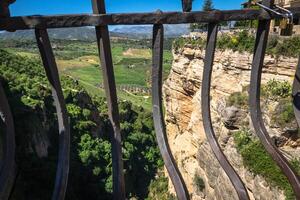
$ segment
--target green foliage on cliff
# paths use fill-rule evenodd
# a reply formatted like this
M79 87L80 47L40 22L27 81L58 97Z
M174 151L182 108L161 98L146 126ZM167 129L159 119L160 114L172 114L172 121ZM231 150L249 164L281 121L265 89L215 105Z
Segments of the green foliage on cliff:
M254 47L255 40L254 36L251 35L247 32L249 31L242 31L235 34L231 35L224 34L219 37L217 43L217 48L224 50L225 49L232 49L233 51L237 51L241 52L246 51L253 51Z
M43 67L40 60L21 57L0 49L0 80L3 84L13 113L16 130L17 154L16 160L19 172L12 198L20 200L31 199L50 199L54 184L58 148L58 125L50 89ZM71 124L71 158L69 180L66 199L112 199L112 176L111 145L110 140L111 134L111 126L108 119L105 99L97 96L91 97L77 82L68 77L62 77L61 81ZM163 164L155 139L151 113L140 107L136 107L127 101L119 103L123 144L123 153L127 198L135 197L141 199L147 198L149 185L154 178L158 170Z
M273 113L272 114L271 118L272 122L278 125L283 129L285 127L289 126L290 123L294 122L295 118L295 116L291 98L286 98L280 100Z
M175 200L176 198L168 192L168 179L164 177L160 176L155 179L156 180L151 181L151 183L149 189L149 195L147 199L145 200Z
M196 187L198 191L198 192L202 192L205 188L205 184L203 179L197 174L196 173L193 179L193 182Z
M295 121L295 117L291 98L292 88L291 84L286 81L278 81L273 79L264 84L261 87L261 99L266 102L270 101L270 100L277 103L275 109L270 111L271 123L277 125L282 128L287 127ZM244 88L242 92L236 92L229 95L226 99L226 106L235 106L235 107L247 110L248 108L248 100L249 96L248 92L249 88L248 86ZM266 106L262 106L262 108L266 108Z
M230 49L234 51L238 51L242 52L244 51L252 53L254 48L255 43L255 39L254 35L245 30L232 34L219 34L217 42L217 48L224 50L225 49ZM278 56L284 56L297 57L300 52L300 36L295 36L286 38L282 38L274 36L270 36L267 48L267 53L271 55ZM180 49L187 45L196 48L205 48L206 44L206 38L177 38L173 43L173 47L176 51Z
M181 49L186 46L191 46L193 48L201 48L205 47L205 43L206 44L204 39L200 38L194 38L196 39L189 37L185 38L181 37L174 40L173 44L173 48L176 52L177 51Z
M280 169L272 159L270 155L266 151L258 139L254 138L250 134L248 130L242 130L234 134L234 140L238 151L241 155L243 160L243 164L253 173L256 175L260 175L264 177L272 185L278 187L284 191L286 196L286 200L291 200L295 199L293 191L287 179ZM300 162L294 159L291 163L292 166L298 166L294 168L300 173L299 166Z
M236 93L232 93L226 100L226 105L229 106L235 106L239 108L247 108L248 104L248 94L245 92L234 92Z
M291 96L292 91L292 87L291 84L286 81L280 81L273 79L269 81L266 84L262 86L262 96L264 96L266 98L271 98L275 100L281 99L284 98Z
M295 121L295 117L294 112L291 95L292 93L292 88L291 84L286 81L269 80L267 83L262 86L262 90L261 93L263 98L268 100L272 100L278 102L278 103L275 107L275 108L271 113L271 123L275 124L281 128L284 129L284 127L288 127L294 123Z
M234 133L234 139L237 150L242 155L243 163L253 174L262 176L273 186L278 187L284 191L287 200L292 200L296 198L291 187L287 179L281 170L266 151L258 139L252 135L248 129L243 129ZM266 110L264 112L270 113L271 123L278 125L280 128L291 127L292 124L295 123L295 119L291 96L291 85L285 81L270 80L265 84L262 85L261 98L267 105L261 107ZM248 93L249 87L245 87L242 92L237 92L230 95L226 100L226 106L235 106L242 109L248 109ZM298 160L292 160L290 163L299 174L300 172L299 168L300 164ZM267 108L271 101L272 106L275 102L275 109Z

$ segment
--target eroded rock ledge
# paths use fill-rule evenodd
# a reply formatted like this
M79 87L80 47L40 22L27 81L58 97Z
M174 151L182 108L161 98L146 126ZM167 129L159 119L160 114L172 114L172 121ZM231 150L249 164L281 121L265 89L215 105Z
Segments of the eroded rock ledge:
M200 89L203 69L204 50L200 49L192 49L187 46L173 53L174 59L170 74L164 85L164 98L166 110L166 114L167 128L169 141L174 157L185 180L192 199L217 199L219 200L238 199L236 194L228 178L214 157L206 140L205 133L202 126ZM225 98L232 93L242 91L242 88L249 85L252 56L250 53L243 53L226 50L226 51L216 51L212 83L212 93L211 91L212 100L211 105L214 127L224 151L232 165L234 166L245 183L251 197L251 199L285 199L283 192L277 188L270 186L261 176L255 176L243 166L242 158L236 150L230 130L226 128L222 122L222 118L221 114L226 108ZM272 79L292 82L297 62L297 58L277 57L273 57L267 55L265 59L264 73L262 79L263 84ZM205 187L203 191L199 191L196 187L193 180L196 174L204 180ZM277 129L271 130L272 134L279 134ZM297 145L292 151L299 151ZM174 192L173 187L169 190ZM283 146L282 148L292 148Z

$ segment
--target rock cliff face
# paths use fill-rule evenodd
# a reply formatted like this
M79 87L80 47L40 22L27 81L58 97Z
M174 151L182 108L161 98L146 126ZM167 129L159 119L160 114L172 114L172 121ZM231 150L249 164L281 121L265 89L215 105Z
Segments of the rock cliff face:
M201 84L203 68L204 50L200 49L194 49L185 45L185 47L173 53L174 59L170 74L164 84L164 97L166 112L166 120L169 142L173 154L189 190L192 199L212 199L225 200L238 199L234 189L225 173L219 165L212 152L206 138L202 123L201 110ZM222 117L236 111L232 110L227 110L225 100L231 93L242 91L242 88L249 85L252 55L247 53L234 52L230 50L216 52L212 83L211 99L211 108L214 127L220 143L227 157L239 174L244 182L252 199L285 199L283 192L277 188L271 187L261 176L255 176L244 167L241 157L235 147L233 138L229 129L227 129L222 121ZM265 83L271 79L292 81L298 59L292 58L266 56L262 82ZM199 191L194 180L197 175L203 179L205 187L203 191ZM275 135L279 132L275 129L270 132ZM170 183L170 192L175 191ZM248 114L242 118L249 118ZM291 151L296 151L296 147Z

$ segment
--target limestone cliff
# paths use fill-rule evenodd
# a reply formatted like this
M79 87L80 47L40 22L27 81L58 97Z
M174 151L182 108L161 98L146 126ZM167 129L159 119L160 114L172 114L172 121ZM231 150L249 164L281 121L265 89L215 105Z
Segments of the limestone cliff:
M200 98L203 67L203 62L205 51L202 49L195 49L186 45L184 48L173 52L174 58L170 74L164 84L164 99L166 111L166 122L169 142L171 149L191 195L192 199L210 199L225 200L238 199L236 194L227 176L220 166L212 153L206 138L202 123ZM222 118L226 109L226 97L232 93L242 91L242 88L249 85L252 56L250 53L242 53L229 50L224 51L218 50L215 56L215 60L212 83L211 102L212 115L214 124L213 124L221 145L226 155L245 183L251 198L252 199L285 199L284 192L275 187L272 187L260 176L252 174L243 164L242 159L235 147L233 139L231 135L231 131L225 127ZM292 81L297 62L297 58L276 57L266 56L263 76L262 79L263 84L272 79ZM197 189L193 180L195 176L200 176L204 181L205 187L202 192ZM280 147L288 152L294 152L299 151L299 145L300 141L296 139L296 144L292 148L286 144ZM272 135L282 135L283 133L276 128L270 130ZM247 112L245 118L249 119L249 115ZM172 187L169 191L173 191Z

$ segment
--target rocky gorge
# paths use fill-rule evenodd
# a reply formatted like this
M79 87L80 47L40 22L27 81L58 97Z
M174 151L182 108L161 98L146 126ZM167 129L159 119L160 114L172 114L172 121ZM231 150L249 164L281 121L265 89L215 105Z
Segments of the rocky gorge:
M186 45L178 50L173 50L173 54L174 58L170 74L164 83L163 89L165 109L166 109L165 116L169 143L174 157L185 181L192 199L196 200L205 199L217 199L219 200L238 199L234 189L229 179L215 158L206 139L202 123L201 108L201 84L203 69L203 62L205 50L200 48L196 48ZM251 63L253 55L247 52L241 52L230 50L217 50L215 56L214 68L212 77L211 108L214 129L225 154L230 162L241 177L246 186L251 199L286 199L284 191L271 183L263 176L254 173L245 166L241 155L237 150L233 135L244 127L247 126L253 134L249 113L246 109L242 109L234 105L229 105L227 100L233 93L242 92L249 86L250 82ZM300 143L297 132L298 127L293 122L285 127L281 127L272 122L272 113L278 104L278 100L271 100L267 98L263 102L262 108L266 124L271 136L274 140L281 151L289 160L294 159L299 159ZM264 64L262 80L263 85L273 80L282 81L292 83L298 59L289 57L267 55ZM170 192L175 193L170 181L169 188Z

